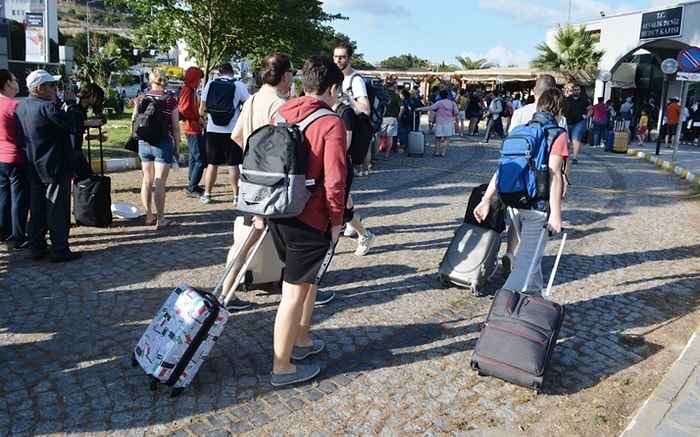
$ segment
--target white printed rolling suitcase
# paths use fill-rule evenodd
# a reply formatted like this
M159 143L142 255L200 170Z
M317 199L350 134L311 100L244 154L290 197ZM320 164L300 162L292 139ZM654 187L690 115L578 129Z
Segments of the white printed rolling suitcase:
M150 389L155 391L159 382L174 387L171 396L176 397L191 382L219 337L228 319L229 315L225 308L221 306L213 294L200 291L183 284L174 290L158 311L134 349L133 354L133 367L139 365L150 377Z

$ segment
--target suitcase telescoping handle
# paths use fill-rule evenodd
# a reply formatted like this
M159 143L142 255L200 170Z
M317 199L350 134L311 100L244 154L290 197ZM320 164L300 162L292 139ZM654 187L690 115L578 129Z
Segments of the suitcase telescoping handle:
M99 146L100 166L100 172L101 176L104 176L104 161L103 154L102 131L102 124L98 128L98 142ZM91 147L91 142L90 128L88 125L87 130L86 140L87 143L88 161L91 169L92 168Z
M212 293L216 297L223 306L227 305L236 290L245 277L245 273L262 244L269 231L267 224L266 224L262 234L253 247L248 253L244 263L241 268L228 292L224 294L222 289L224 281L232 269L235 262L242 254L243 248L247 246L255 231L255 226L252 225L242 244L238 248L231 259L227 264L224 272L217 283Z
M562 239L548 283L547 289L543 292L543 296L546 300L549 297L556 272L566 239L568 233L563 233ZM534 256L530 264L523 287L521 291L525 293L532 277L537 263L536 260L541 259L537 256ZM545 224L542 229L535 252L535 255L539 254L542 249L542 247L548 236L547 224Z

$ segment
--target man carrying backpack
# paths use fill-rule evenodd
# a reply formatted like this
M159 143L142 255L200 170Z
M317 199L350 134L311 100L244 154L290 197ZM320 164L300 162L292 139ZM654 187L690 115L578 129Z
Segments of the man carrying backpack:
M346 130L340 118L333 113L316 118L302 133L310 149L307 162L306 181L315 181L312 194L300 215L291 218L269 219L269 227L277 252L285 265L281 299L275 319L273 342L273 366L271 380L272 386L282 386L310 380L321 371L317 365L302 364L298 362L323 350L325 346L324 341L312 339L309 332L315 301L315 290L313 286L327 261L327 255L338 240L345 206L346 156ZM306 95L289 101L279 109L278 114L290 123L299 123L319 110L332 108L336 104L342 86L343 74L330 56L313 56L305 62L302 74L303 85Z
M239 109L243 102L247 100L249 96L247 88L242 82L235 79L233 68L230 63L224 63L218 69L220 77L207 83L202 93L201 111L207 113L207 129L206 140L207 170L205 176L205 190L200 199L201 203L208 204L212 202L211 194L217 178L219 165L225 164L229 166L229 178L234 195L233 202L235 207L238 202L238 182L240 175L239 166L243 161L242 149L233 142L231 136L239 114Z
M500 92L497 90L493 92L493 97L488 108L488 115L489 119L487 125L484 141L479 144L487 144L490 138L492 131L499 135L502 139L505 138L501 116L506 106L504 101L500 96Z
M545 144L533 142L538 147L544 147L548 149L543 159L547 161L546 170L546 192L539 197L530 198L518 207L513 209L513 226L520 228L520 246L514 262L514 268L502 288L518 291L523 289L528 270L533 260L540 266L544 244L539 253L535 253L542 229L545 225L550 232L558 233L562 230L561 203L564 184L562 170L568 155L568 137L566 131L558 126L556 117L563 114L565 98L556 87L544 91L538 98L537 107L538 112L534 115L533 120L548 128L542 128L541 134L546 140ZM498 169L491 180L482 200L474 211L475 218L480 222L485 220L490 210L490 199L497 193L507 205L504 187L496 182L510 179L518 175L510 174L516 166L512 165L502 165L504 161L503 156ZM543 287L541 266L534 272L527 287L528 292L539 293ZM514 141L517 139L509 137L506 141ZM539 155L536 149L531 155ZM529 179L535 176L528 172ZM513 137L517 136L514 130Z

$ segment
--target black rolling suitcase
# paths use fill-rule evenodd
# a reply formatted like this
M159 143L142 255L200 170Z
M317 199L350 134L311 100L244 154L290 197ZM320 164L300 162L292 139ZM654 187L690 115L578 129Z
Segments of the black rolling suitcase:
M565 306L547 300L553 281L566 237L565 233L543 298L515 291L499 289L496 293L484 326L476 343L471 360L471 367L481 375L490 375L526 387L541 391L549 368L551 359L565 315ZM523 291L526 289L534 269L534 263L529 270ZM536 253L539 251L547 233L546 227L540 239Z
M112 223L111 198L111 179L104 175L104 166L102 136L102 130L100 126L98 129L100 160L100 174L92 174L75 180L73 186L73 212L76 222L81 225L96 227L107 227ZM88 161L91 166L90 128L88 128L88 135L87 139Z

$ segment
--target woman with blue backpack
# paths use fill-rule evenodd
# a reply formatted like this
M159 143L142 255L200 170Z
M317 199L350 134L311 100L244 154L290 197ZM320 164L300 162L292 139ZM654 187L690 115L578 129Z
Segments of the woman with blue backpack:
M552 233L560 233L562 228L561 207L564 184L564 175L563 171L568 155L568 136L565 130L559 127L556 118L564 113L565 98L559 89L553 88L542 92L537 102L537 111L528 125L515 127L504 142L499 167L492 178L482 199L474 211L475 218L480 222L484 221L489 214L491 197L498 194L503 202L511 207L513 226L519 229L520 243L512 271L502 288L510 290L520 291L524 288L528 270L534 259L537 266L527 286L527 292L540 293L543 287L543 279L541 269L541 258L545 246L541 244L539 253L535 253L544 226ZM538 145L538 151L543 149L542 163L531 163L525 153L518 157L516 152L509 153L508 150L517 151L518 142L534 144ZM539 153L527 153L534 158Z

